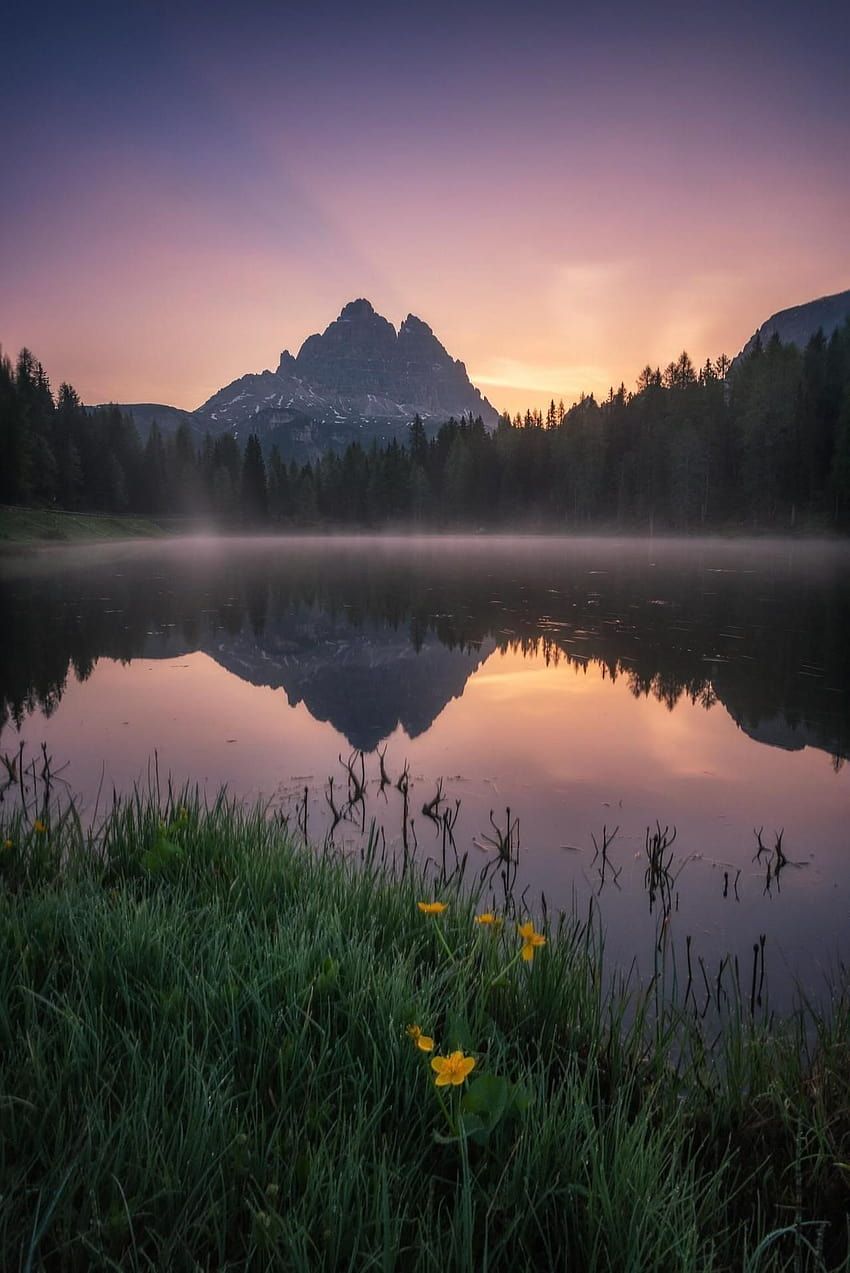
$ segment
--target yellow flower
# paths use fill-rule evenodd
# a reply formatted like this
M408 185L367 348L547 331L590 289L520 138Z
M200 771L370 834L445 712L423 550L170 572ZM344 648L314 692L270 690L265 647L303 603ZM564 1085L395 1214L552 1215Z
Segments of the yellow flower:
M440 914L447 909L447 904L442 902L423 902L419 901L417 905L420 911L426 915L436 915Z
M179 821L184 822L188 820L188 811L185 807L181 807L178 811L178 817Z
M433 1038L423 1034L419 1026L414 1024L407 1027L407 1033L414 1042L418 1048L424 1052L432 1052L435 1046Z
M497 927L501 925L503 919L490 912L485 912L474 917L474 922L479 925L483 925Z
M438 1056L431 1059L431 1066L437 1076L434 1083L439 1087L451 1085L458 1086L464 1082L476 1063L473 1057L464 1055L463 1051L455 1051L446 1057Z
M46 833L47 829L45 822L42 819L38 818L34 821L33 830L40 835Z
M546 938L535 931L533 922L528 921L517 928L522 941L521 954L524 961L531 961L534 957L535 949L541 947L546 944Z
M5 850L10 850L14 848L14 841L10 838L4 839L4 844L3 846Z

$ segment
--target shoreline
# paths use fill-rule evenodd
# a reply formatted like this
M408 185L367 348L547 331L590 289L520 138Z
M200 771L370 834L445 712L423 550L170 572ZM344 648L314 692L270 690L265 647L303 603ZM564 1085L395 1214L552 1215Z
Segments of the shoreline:
M68 510L31 508L15 506L0 506L0 552L5 551L67 544L72 545L127 540L145 540L164 537L170 533L158 523L148 518L95 513L85 513Z
M0 505L0 553L32 548L116 542L143 542L162 539L325 541L343 540L384 541L420 540L438 542L451 539L485 542L492 540L508 539L517 542L545 539L575 542L623 540L642 543L703 542L723 544L788 542L801 543L848 544L850 536L819 526L786 529L721 526L692 531L603 525L580 529L551 525L505 527L386 525L379 528L349 524L298 525L251 527L239 525L217 527L204 520L189 516L132 516L51 508Z

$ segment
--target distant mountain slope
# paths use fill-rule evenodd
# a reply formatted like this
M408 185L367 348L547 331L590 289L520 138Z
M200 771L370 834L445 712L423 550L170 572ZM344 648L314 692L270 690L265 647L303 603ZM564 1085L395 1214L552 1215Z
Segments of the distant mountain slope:
M239 438L256 431L266 449L276 442L285 458L312 460L328 449L341 450L357 439L365 445L406 437L408 425L418 413L432 432L452 416L481 415L487 428L494 428L499 414L470 381L463 363L451 357L425 322L410 314L397 330L363 298L346 304L337 319L321 333L307 337L296 356L284 349L276 369L245 374L215 393L193 413L157 404L122 404L122 409L132 414L141 434L146 435L154 418L164 432L174 432L182 421L201 434L230 432Z
M187 423L194 433L201 433L202 429L194 414L186 410L156 403L132 403L130 404L118 404L123 412L131 415L141 436L146 437L153 422L156 422L163 434L172 434L176 432L181 423Z
M758 337L764 346L775 333L784 344L792 343L803 349L817 330L822 329L827 338L850 317L850 290L848 290L783 310L773 315L764 322L745 345L738 357L745 357L751 352Z

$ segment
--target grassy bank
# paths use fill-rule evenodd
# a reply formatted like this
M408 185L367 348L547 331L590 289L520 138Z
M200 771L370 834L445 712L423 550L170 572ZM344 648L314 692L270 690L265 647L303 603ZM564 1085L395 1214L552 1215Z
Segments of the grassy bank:
M5 544L19 546L49 542L76 542L157 537L167 532L156 523L146 519L71 512L61 510L0 506L0 547Z
M460 878L389 866L372 847L353 862L296 847L280 824L222 801L206 810L184 795L161 810L147 800L118 803L94 840L86 838L73 816L43 822L0 816L0 1266L6 1269L550 1270L815 1270L847 1268L850 1185L850 1009L838 996L827 1021L811 1014L780 1024L753 1020L741 996L720 994L705 1018L607 980L594 924L564 920L543 944L522 941L509 895L502 925L473 922L483 903L461 890ZM435 1040L436 1054L459 1050L476 1063L462 1084L437 1087L431 1057L406 1031L414 1023ZM418 901L445 902L441 914L422 914Z

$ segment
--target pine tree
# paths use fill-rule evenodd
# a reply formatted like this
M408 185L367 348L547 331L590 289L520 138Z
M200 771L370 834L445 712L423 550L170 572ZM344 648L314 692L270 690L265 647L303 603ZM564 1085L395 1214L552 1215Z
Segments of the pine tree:
M427 461L428 442L424 425L418 412L410 426L410 452L413 462L424 467Z
M270 451L268 470L268 500L269 512L271 520L279 524L291 515L291 498L289 488L289 478L287 469L281 457L279 448L276 443Z
M251 434L247 441L243 457L241 485L241 510L243 521L251 525L265 524L268 518L268 500L266 471L259 439L256 434Z
M155 513L168 511L169 505L167 483L166 457L162 434L155 419L151 425L145 446L142 469L142 479L141 506L143 511Z
M4 356L0 356L0 502L15 503L19 497L19 480L21 460L21 432L20 409L15 380L10 360Z

